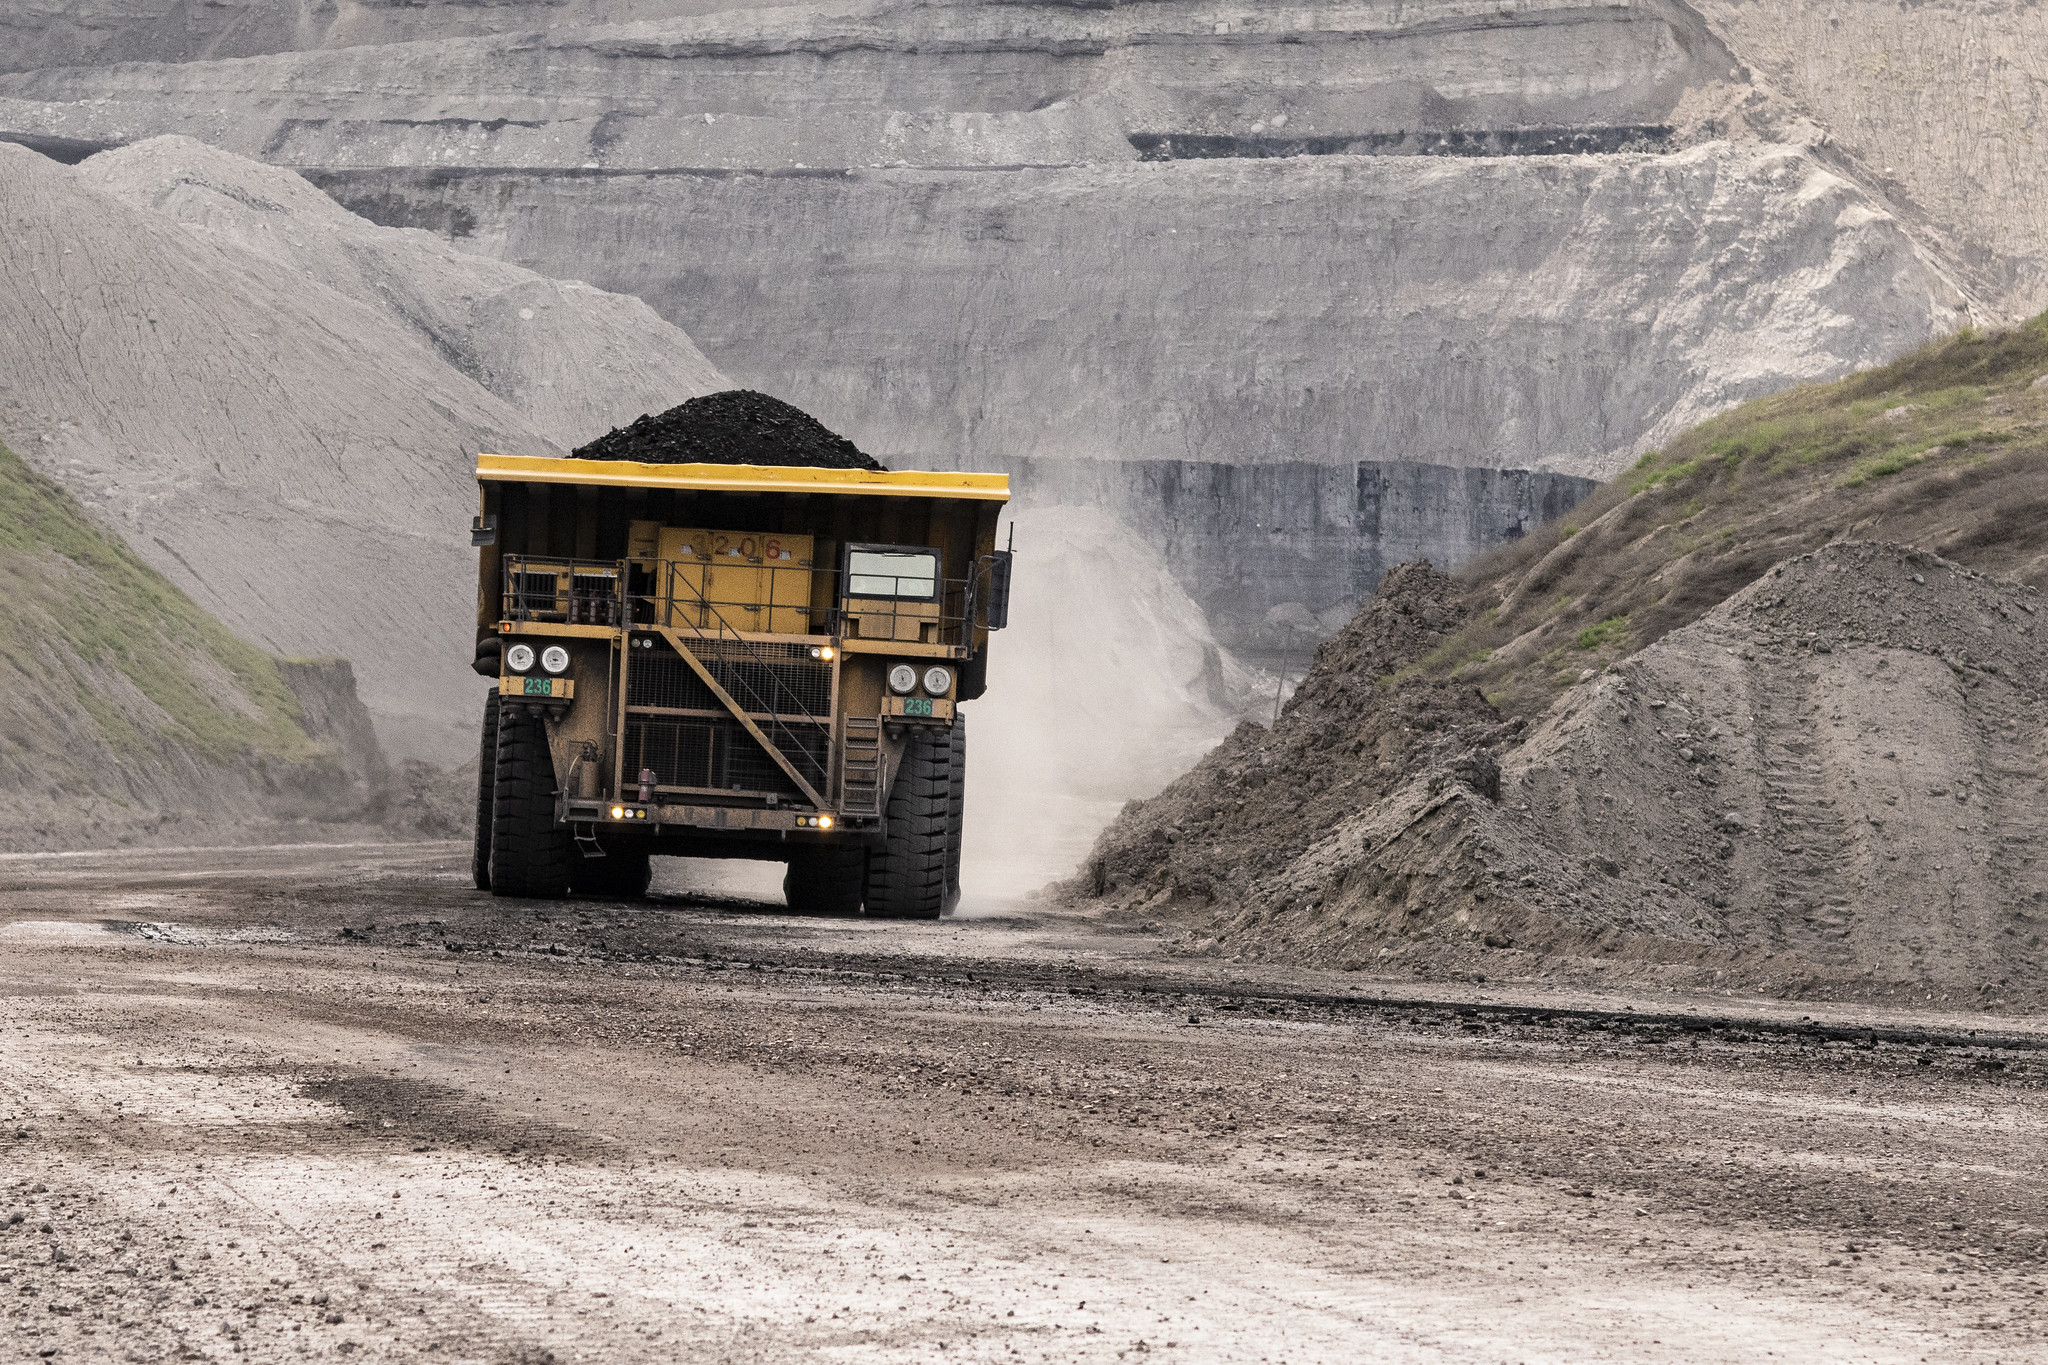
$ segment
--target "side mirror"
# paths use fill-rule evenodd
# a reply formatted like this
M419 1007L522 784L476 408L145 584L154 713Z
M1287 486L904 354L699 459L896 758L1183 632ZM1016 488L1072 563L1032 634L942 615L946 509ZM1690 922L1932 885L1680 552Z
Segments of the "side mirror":
M473 547L483 547L493 545L497 542L497 516L493 514L474 517L470 530L470 542Z
M993 551L988 558L987 593L984 625L991 630L1000 630L1007 626L1009 612L1014 552L1006 549Z

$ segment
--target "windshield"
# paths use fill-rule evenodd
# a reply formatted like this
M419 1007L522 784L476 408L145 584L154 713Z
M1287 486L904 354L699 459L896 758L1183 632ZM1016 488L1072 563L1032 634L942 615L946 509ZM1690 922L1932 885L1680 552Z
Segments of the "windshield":
M877 547L849 547L847 558L847 595L852 597L932 600L936 596L939 562L937 550L927 548Z

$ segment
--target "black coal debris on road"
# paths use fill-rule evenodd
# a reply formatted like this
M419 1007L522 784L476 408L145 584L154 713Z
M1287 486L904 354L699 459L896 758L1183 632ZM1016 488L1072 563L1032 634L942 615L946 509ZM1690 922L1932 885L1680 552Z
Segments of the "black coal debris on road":
M650 463L707 463L882 470L886 467L800 409L775 398L752 390L728 390L692 399L659 415L646 415L572 451L575 458Z

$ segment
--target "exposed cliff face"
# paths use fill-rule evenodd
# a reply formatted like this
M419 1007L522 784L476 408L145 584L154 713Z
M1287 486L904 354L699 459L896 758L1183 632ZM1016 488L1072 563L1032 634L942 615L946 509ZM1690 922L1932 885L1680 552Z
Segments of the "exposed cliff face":
M642 21L468 37L511 18L438 5L401 17L347 7L302 22L271 57L35 70L0 77L0 126L36 136L113 141L173 131L318 173L319 183L378 222L425 227L500 258L641 296L697 337L737 381L784 394L870 447L931 460L1049 454L1234 462L1400 460L1605 473L1710 411L1794 380L1838 375L1949 329L1971 305L1884 205L1801 150L1821 134L1760 87L1700 14L1674 0L1302 4L1256 10L1194 0L1138 5L861 3L720 10L566 8L563 18ZM400 31L421 41L339 47Z
M1809 118L1829 139L1824 153L1874 189L1960 264L1975 288L2014 318L2048 308L2048 32L2048 10L2027 0L1961 0L1907 5L1885 0L1692 0L1714 30L1782 96L1792 113Z
M1732 62L1714 39L1659 0L1527 0L1509 7L1477 0L1241 6L1202 0L1127 5L864 3L750 8L586 29L553 15L527 32L480 38L459 10L407 26L431 41L336 47L313 33L276 55L236 63L140 61L104 70L64 69L16 74L0 86L44 132L114 141L177 130L243 153L314 165L436 164L603 167L848 165L907 159L935 165L1054 160L1059 147L1130 158L1130 135L1365 139L1457 130L1614 127L1644 130L1668 125L1687 92L1730 77Z
M621 23L741 7L726 0L455 0L327 0L313 5L301 0L21 0L0 11L0 70L124 62L177 62L246 57L283 52L539 30L552 24ZM745 8L761 8L787 0L746 0Z
M928 461L1042 454L1233 462L1393 460L1608 473L1663 436L1734 401L1880 360L1949 326L1960 299L1902 230L1852 186L1797 150L1717 144L1672 157L1231 160L966 173L920 169L757 175L389 171L316 174L345 205L377 221L461 232L464 245L537 269L638 293L697 338L735 380L782 393L867 448Z
M1116 521L1121 533L1157 555L1174 580L1202 609L1216 642L1236 654L1272 664L1285 654L1302 661L1306 648L1350 621L1392 565L1426 557L1446 569L1462 564L1568 512L1599 486L1592 480L1535 471L1380 462L1328 465L1294 462L1246 466L1190 462L1023 458L978 466L1009 475L1016 504L1023 508L1089 508ZM1026 561L1048 551L1030 543L1028 529L1019 547Z

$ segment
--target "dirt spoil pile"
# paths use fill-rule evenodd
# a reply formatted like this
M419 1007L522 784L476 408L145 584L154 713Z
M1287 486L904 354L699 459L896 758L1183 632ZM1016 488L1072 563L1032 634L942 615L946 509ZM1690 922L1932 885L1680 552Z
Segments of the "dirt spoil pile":
M1330 781L1330 760L1301 762L1312 728L1333 748L1345 721L1287 717L1258 758L1280 757L1258 782L1377 797L1344 812L1324 797L1301 802L1302 819L1254 821L1274 844L1231 896L1213 898L1178 870L1227 859L1241 832L1197 831L1201 848L1182 848L1170 822L1147 845L1131 815L1102 847L1128 906L1182 917L1193 947L1378 970L1613 978L1786 993L2015 1004L2042 1000L2048 923L2048 654L2039 592L1903 546L1847 541L1785 562L1702 618L1574 687L1525 733L1487 724L1485 703L1429 733L1401 699L1457 686L1416 681L1369 693L1352 729L1406 741L1393 772ZM1491 741L1500 757L1459 750L1452 736ZM1302 691L1345 696L1332 675ZM1119 847L1151 855L1114 861Z
M726 390L689 400L658 415L646 415L574 450L577 458L648 463L702 463L880 470L885 466L799 408L752 390Z
M1384 797L1418 769L1471 757L1484 766L1484 748L1500 743L1512 729L1471 685L1415 678L1412 665L1465 621L1466 608L1458 581L1422 562L1395 567L1383 580L1374 599L1342 631L1320 647L1312 667L1273 730L1246 721L1193 769L1149 801L1130 802L1102 838L1070 889L1130 907L1229 905L1251 896L1332 828Z

